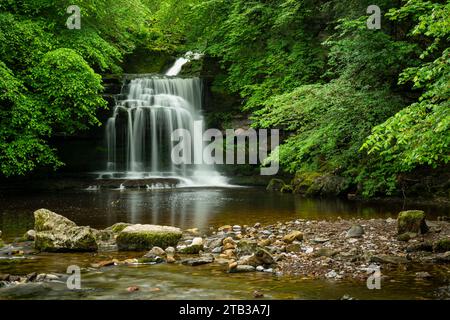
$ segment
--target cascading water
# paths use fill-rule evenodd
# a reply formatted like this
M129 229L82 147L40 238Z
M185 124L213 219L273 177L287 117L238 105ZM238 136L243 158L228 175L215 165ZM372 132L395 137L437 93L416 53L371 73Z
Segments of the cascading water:
M136 77L123 86L121 94L114 108L112 117L108 119L106 126L106 136L108 153L107 170L101 174L101 178L146 179L162 179L173 178L179 180L182 186L193 186L197 185L220 186L226 185L226 179L209 166L202 165L174 164L171 158L171 152L175 142L171 142L171 135L174 129L186 129L192 132L195 120L202 120L202 81L198 78L183 78L177 77L182 67L190 59L186 56L177 60L172 68L163 76L148 76ZM193 152L202 152L203 141L201 136L193 135L192 148ZM162 185L156 181L154 185Z

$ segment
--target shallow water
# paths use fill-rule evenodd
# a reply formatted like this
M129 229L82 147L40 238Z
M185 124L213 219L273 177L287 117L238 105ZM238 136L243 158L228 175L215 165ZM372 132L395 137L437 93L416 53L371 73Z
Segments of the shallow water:
M381 290L369 290L364 282L315 280L281 277L264 273L228 274L223 266L211 265L192 267L169 264L107 267L97 270L89 267L90 263L115 257L122 259L142 255L142 253L97 253L57 254L41 253L12 261L0 261L0 273L23 274L34 272L57 273L64 274L68 265L76 264L82 268L82 290L72 291L67 289L63 279L62 283L29 284L0 289L0 299L34 298L49 299L251 299L253 290L260 290L269 299L338 299L346 294L358 299L428 299L450 297L449 268L436 267L384 270ZM431 219L439 215L448 215L448 209L435 207L404 207L400 204L385 205L350 202L337 199L328 200L306 199L299 196L267 192L258 188L215 188L195 189L155 190L131 190L71 191L54 193L24 194L13 193L0 195L0 229L5 240L12 241L33 227L33 211L40 208L47 208L71 219L80 225L89 225L96 228L104 228L118 222L165 224L186 228L198 227L204 232L208 232L209 228L227 224L253 225L256 221L265 224L302 218L307 219L366 218L395 217L401 209L423 208ZM415 271L426 271L435 277L431 280L415 279ZM139 291L130 293L125 288L136 285L140 287Z

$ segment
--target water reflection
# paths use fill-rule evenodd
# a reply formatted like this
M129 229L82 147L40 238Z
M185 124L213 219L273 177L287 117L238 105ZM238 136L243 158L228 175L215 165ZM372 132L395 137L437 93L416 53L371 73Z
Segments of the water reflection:
M404 207L400 204L389 204L352 202L339 199L311 199L289 194L271 193L259 188L199 188L191 189L133 190L68 191L59 193L13 194L3 194L1 198L0 227L6 237L20 236L28 229L33 227L33 212L40 208L46 208L63 215L81 225L89 225L95 228L105 228L117 222L160 224L188 228L196 227L206 232L211 226L215 227L226 224L252 224L259 222L265 224L301 218L306 219L367 218L379 218L396 217L399 211L405 209L423 209L431 220L439 215L449 215L448 208L419 206L413 205Z

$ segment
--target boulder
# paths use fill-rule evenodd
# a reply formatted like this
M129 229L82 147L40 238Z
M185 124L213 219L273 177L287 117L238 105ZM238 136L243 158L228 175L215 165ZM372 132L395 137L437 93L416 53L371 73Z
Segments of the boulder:
M363 233L364 235L364 230L362 226L360 225L353 225L347 232L345 236L347 238L357 238L362 237Z
M135 224L137 225L126 226L118 235L116 241L119 250L127 251L140 250L148 250L156 246L163 248L166 248L170 246L175 246L182 236L182 232L179 228L168 226Z
M428 227L425 221L425 216L424 211L418 210L408 210L406 211L401 211L398 216L397 221L398 234L409 233L423 234L428 231Z
M191 259L186 259L182 261L182 262L183 265L196 266L211 263L214 261L214 257L212 256L203 256L203 257Z
M35 222L35 248L41 251L52 252L85 251L96 251L98 247L95 237L95 230L85 226L78 226L72 221L60 215L45 209L41 209L34 212Z
M239 273L248 272L252 272L256 271L256 268L254 266L248 265L237 265L236 267L229 270L230 273Z

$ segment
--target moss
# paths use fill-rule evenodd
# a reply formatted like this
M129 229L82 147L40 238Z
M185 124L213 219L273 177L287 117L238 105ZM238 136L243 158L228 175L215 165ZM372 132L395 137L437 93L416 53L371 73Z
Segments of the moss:
M317 172L304 172L300 173L297 173L291 183L293 190L294 193L304 194L308 192L308 193L312 193L314 191L313 189L309 190L314 185L314 181L319 177L321 176L321 174Z
M190 245L180 250L180 253L187 254L198 254L200 251L204 249L203 246L204 245Z
M445 252L450 251L450 238L444 238L436 241L433 246L433 251L436 252Z
M135 250L148 250L155 246L160 247L164 249L170 246L175 246L178 242L182 235L181 233L167 232L121 232L116 239L119 250L126 250L130 251Z
M0 248L4 247L4 243L0 238Z
M401 234L409 232L420 234L423 234L427 232L428 228L425 222L425 215L423 211L419 210L410 210L406 211L403 211L399 213L397 221L398 227L398 234Z
M119 233L123 231L127 226L131 226L130 225L129 223L118 222L120 223L117 223L108 228L109 229L114 233Z

